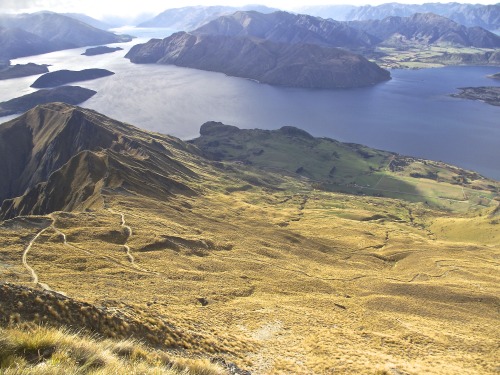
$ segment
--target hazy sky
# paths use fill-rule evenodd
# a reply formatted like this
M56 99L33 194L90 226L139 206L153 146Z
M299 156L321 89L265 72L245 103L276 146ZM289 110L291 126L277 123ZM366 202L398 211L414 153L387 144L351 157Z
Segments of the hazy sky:
M72 1L66 0L0 0L0 12L17 12L22 11L29 12L43 10L49 10L57 12L72 12L83 13L91 16L97 18L107 15L115 15L123 17L128 17L135 16L142 13L152 13L157 14L166 9L186 6L191 5L224 5L241 6L249 3L257 4L261 4L286 10L292 10L303 5L318 5L339 4L364 5L369 4L374 5L392 1L390 0L288 0L250 0L246 1L230 0L171 0L167 1L163 0L76 0ZM391 0L403 3L419 3L437 1L435 0ZM480 0L473 3L494 4L499 0Z

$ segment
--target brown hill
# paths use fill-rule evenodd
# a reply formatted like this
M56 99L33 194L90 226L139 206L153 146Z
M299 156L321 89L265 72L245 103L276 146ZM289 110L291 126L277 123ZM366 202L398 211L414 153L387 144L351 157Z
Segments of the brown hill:
M44 105L34 108L18 118L7 123L0 128L0 173L3 177L0 183L1 218L7 218L22 214L41 214L59 210L85 209L103 204L102 197L107 189L124 189L130 191L139 191L143 194L165 197L175 193L194 194L185 182L196 177L196 173L180 162L171 158L172 153L180 153L191 159L193 154L174 138L144 132L134 127L105 117L93 111L58 103Z

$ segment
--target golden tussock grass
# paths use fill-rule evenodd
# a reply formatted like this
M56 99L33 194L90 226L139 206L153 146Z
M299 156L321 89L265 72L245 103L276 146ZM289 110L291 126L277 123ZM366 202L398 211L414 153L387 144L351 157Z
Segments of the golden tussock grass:
M284 191L257 188L226 192L223 181L196 197L174 197L166 202L133 195L108 196L105 209L86 213L56 214L56 225L68 238L66 245L55 232L45 231L30 251L28 261L43 283L72 297L109 307L140 320L145 324L162 321L170 330L164 344L193 355L221 356L256 374L396 373L423 374L493 374L497 365L498 311L498 243L490 239L499 229L485 211L481 214L459 215L436 210L422 203L410 203L394 199L346 195L312 190L307 185L283 178ZM29 275L20 263L24 242L6 227L0 227L3 263L11 273L7 281L33 286ZM128 367L132 372L149 365L151 354L135 350L135 344L123 343L97 353L96 362ZM116 212L122 213L133 234L128 239L123 234L120 217ZM31 238L38 230L25 228L25 238ZM210 364L204 360L199 360L200 371ZM127 256L124 245L129 246L134 262ZM479 229L468 228L467 220Z
M165 353L145 347L138 342L131 340L117 341L100 339L79 333L75 333L62 329L55 329L42 326L19 327L0 329L0 370L2 374L119 374L124 374L207 375L220 375L225 373L222 368L206 359L186 358L170 356Z

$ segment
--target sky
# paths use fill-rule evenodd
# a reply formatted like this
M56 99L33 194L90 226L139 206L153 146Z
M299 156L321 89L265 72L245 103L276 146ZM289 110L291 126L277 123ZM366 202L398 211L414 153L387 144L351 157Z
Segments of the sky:
M302 6L321 5L347 4L352 5L377 5L382 3L391 2L391 0L290 0L250 0L246 1L232 0L75 0L71 1L67 0L0 0L0 12L30 12L44 10L48 10L63 13L68 12L83 13L98 19L101 19L106 16L114 15L122 17L132 17L142 14L157 14L169 8L175 8L193 5L225 5L238 6L245 5L249 3L260 4L285 10L294 10ZM393 1L403 3L413 3L434 2L437 0L392 0ZM480 0L472 2L484 4L495 4L499 0ZM470 1L457 1L466 3ZM443 0L440 2L451 2Z

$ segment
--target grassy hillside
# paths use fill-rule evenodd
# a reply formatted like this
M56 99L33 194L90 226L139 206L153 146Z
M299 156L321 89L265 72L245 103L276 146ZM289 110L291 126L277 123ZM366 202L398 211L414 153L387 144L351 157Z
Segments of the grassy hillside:
M215 160L222 160L240 163L259 169L281 173L309 181L318 189L361 195L370 195L402 199L406 201L421 202L448 210L464 212L472 208L488 207L496 204L491 200L498 196L499 182L487 179L474 172L461 169L444 163L403 156L394 153L373 149L357 144L343 143L327 138L315 138L304 131L293 127L286 127L273 131L255 129L251 130L241 129L219 123L211 122L203 125L200 132L201 136L191 142L205 152L206 156Z
M494 374L498 365L498 290L499 220L495 181L439 163L414 159L329 140L315 139L293 128L264 133L223 128L228 134L211 138L204 127L201 150L219 161L205 160L193 145L172 147L173 139L155 135L156 149L169 148L171 161L195 171L197 178L177 178L196 194L173 193L156 198L146 186L143 195L139 185L108 184L99 192L100 202L84 210L18 217L0 222L0 271L2 280L9 282L10 297L0 298L3 326L15 328L18 322L42 323L99 333L100 337L125 339L131 336L143 343L137 351L145 354L124 358L115 350L116 342L98 340L96 354L106 352L111 366L148 371L159 362L164 372L163 352L183 369L197 364L193 360L231 372L228 362L257 374L458 374ZM405 199L400 191L396 197L366 195L373 182L387 184L402 181L438 198ZM0 370L15 373L17 364L34 367L21 349L10 349ZM74 348L51 343L52 358L40 354L49 367L60 357L63 364L74 361ZM138 153L130 142L130 148L120 148L116 159L138 166L139 160L154 160L157 154ZM477 198L445 198L454 204L442 203L443 188L477 193ZM2 330L2 344L27 331ZM219 364L209 364L207 358L217 358ZM339 186L356 194L339 193ZM4 348L20 347L10 342ZM80 318L88 310L88 321ZM41 374L45 365L36 367Z

